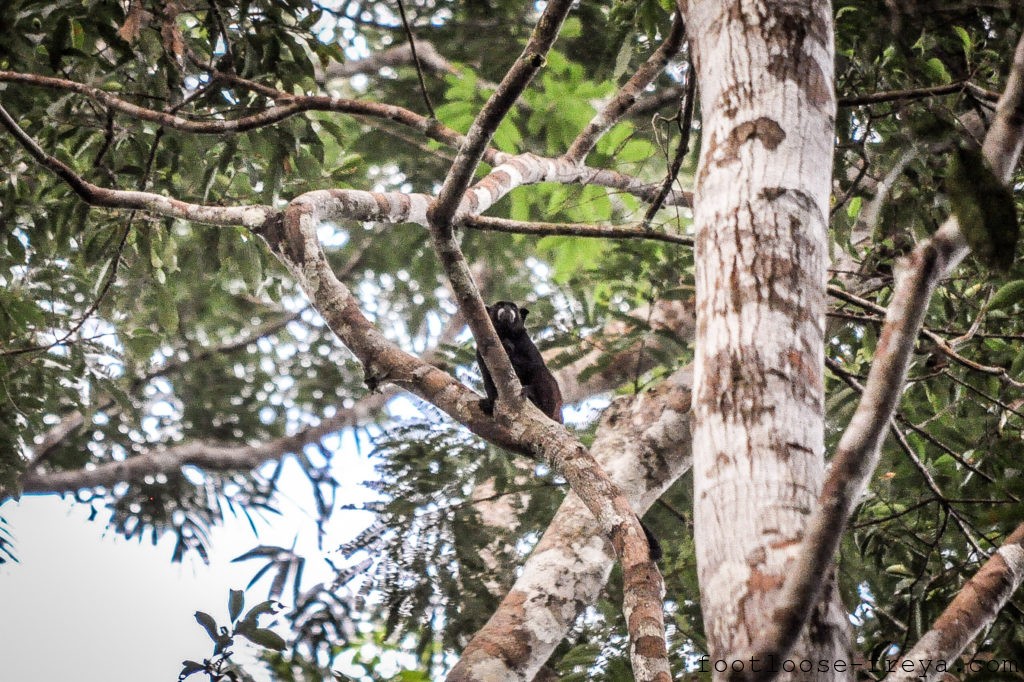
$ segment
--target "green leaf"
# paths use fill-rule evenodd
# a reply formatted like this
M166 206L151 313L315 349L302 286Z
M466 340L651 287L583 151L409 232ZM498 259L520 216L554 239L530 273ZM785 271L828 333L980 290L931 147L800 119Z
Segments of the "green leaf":
M848 217L852 220L857 218L861 210L863 202L863 197L857 196L850 200L846 211Z
M137 359L144 362L148 360L159 346L161 342L161 337L157 334L148 329L142 328L134 330L129 336L124 338L125 346L130 350L132 355Z
M251 608L245 615L243 620L255 623L257 618L261 615L272 614L276 611L277 603L273 600L267 600Z
M211 615L201 611L196 611L194 615L196 620L206 631L212 641L217 642L219 638L216 622Z
M178 310L173 295L166 286L158 286L156 300L157 308L157 319L162 329L169 334L177 333L179 320Z
M942 61L933 57L927 61L925 65L926 69L933 79L945 84L952 82L952 79L948 71Z
M240 590L230 590L228 606L229 610L229 619L233 622L237 620L244 606L244 592Z
M612 79L616 81L624 74L629 65L633 52L633 46L632 41L626 40L623 43L617 55L613 72Z
M958 220L960 228L974 254L982 263L1001 271L1008 270L1013 261L1019 234L1019 228L1013 194L994 174L978 149L959 146L950 157L945 185L952 209Z
M1014 280L1004 285L997 290L990 300L988 306L989 310L1012 307L1015 303L1024 301L1024 280Z
M278 651L284 650L288 645L281 636L269 629L255 629L239 632L240 635L261 646Z
M963 44L965 56L969 59L973 51L973 42L970 36L966 30L959 26L954 26L953 30L958 36Z

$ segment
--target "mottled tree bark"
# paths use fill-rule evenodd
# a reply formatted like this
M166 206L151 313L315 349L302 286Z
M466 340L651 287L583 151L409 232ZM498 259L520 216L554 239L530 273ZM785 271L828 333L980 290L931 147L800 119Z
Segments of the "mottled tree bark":
M832 17L829 3L726 1L682 2L698 77L702 107L702 150L695 193L697 318L693 419L696 544L704 619L712 662L723 659L730 670L716 672L716 680L736 671L733 662L750 647L770 620L781 585L800 546L808 516L816 504L823 477L824 431L823 379L825 292L828 258L826 236L834 128ZM827 590L807 629L790 656L795 660L850 660L846 617L834 590ZM848 679L849 673L816 672L815 679ZM781 679L805 679L806 673L796 672Z
M598 522L577 495L569 493L497 611L469 643L447 679L451 682L498 679L502 682L524 682L535 678L585 607L597 600L615 561L615 551L607 538L602 536ZM605 412L590 451L641 514L690 466L690 455L688 435L691 375L689 368L679 370L651 391L617 399Z

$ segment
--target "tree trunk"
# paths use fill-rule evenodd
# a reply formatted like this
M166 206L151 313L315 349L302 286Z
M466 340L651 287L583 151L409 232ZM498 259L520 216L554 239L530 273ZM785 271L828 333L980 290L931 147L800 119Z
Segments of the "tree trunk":
M770 619L789 564L798 552L809 512L815 507L823 478L824 430L823 380L825 289L828 262L827 227L835 115L833 87L833 30L830 4L810 2L682 1L700 87L702 111L702 146L695 196L697 315L693 437L697 558L711 667L719 660L716 678L740 666L764 667L772 663L735 660L752 645ZM828 589L808 628L788 658L814 664L814 680L852 679L851 671L835 672L834 660L850 661L847 617L834 589ZM779 679L807 679L808 672L797 669Z

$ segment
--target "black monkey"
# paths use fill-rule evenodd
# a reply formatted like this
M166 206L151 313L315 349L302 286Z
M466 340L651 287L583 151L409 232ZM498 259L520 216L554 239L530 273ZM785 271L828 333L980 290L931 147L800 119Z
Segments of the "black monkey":
M529 311L509 301L500 301L486 307L488 314L513 368L523 388L523 396L527 398L552 420L562 423L562 398L557 382L545 363L537 347L526 332L525 321ZM480 407L488 415L492 414L497 392L494 382L481 354L478 349L476 359L481 372L487 398L480 401Z
M499 301L485 308L508 356L513 369L523 387L523 395L554 421L562 423L562 396L557 382L545 363L537 347L526 332L525 321L529 311L509 301ZM480 401L480 407L485 414L491 415L498 392L481 353L477 349L476 360L481 372L487 398ZM650 548L650 556L653 561L659 561L663 555L661 545L644 523L640 521Z

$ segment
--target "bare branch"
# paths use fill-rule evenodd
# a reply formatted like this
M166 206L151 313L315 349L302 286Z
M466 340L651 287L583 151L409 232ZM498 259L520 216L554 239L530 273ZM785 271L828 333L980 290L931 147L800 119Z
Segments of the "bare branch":
M413 64L414 64L419 82L421 91L429 117L436 120L436 115L428 93L423 76L423 72L412 30L407 19L403 0L397 0L401 20L408 39Z
M376 72L384 68L413 64L413 57L410 44L402 44L374 54L364 59L349 61L342 63L334 62L327 66L319 80L324 81L347 78L360 74ZM457 74L457 70L440 54L431 42L419 39L416 43L417 55L421 68L431 72Z
M669 33L665 40L639 68L606 105L602 111L598 112L572 143L564 156L575 163L582 163L601 137L605 133L636 103L641 93L662 72L669 61L679 50L685 36L685 28L682 16L676 11Z
M931 296L939 281L950 273L970 251L955 217L951 217L931 238L919 244L903 264L876 350L864 393L852 418L840 441L820 497L820 506L812 517L802 544L802 550L789 573L781 593L771 628L753 648L757 657L782 659L796 641L823 587L821 577L827 573L854 505L877 465L883 438L888 428L905 382L916 338L921 329ZM1024 139L1024 44L1023 36L1017 47L1007 86L999 102L994 123L985 139L984 156L998 177L1008 180L1017 162ZM772 679L769 672L752 679Z
M641 223L613 226L566 223L525 222L499 218L480 216L470 216L464 219L464 225L471 229L540 236L566 236L589 237L612 239L638 239L668 242L693 247L693 239L687 236L644 229Z
M944 672L936 670L940 661L945 662L947 669L953 669L954 664L967 646L984 628L989 627L1024 579L1024 523L1016 528L1004 543L963 587L951 603L912 649L904 655L894 668L894 673L885 679L895 682L925 681L944 679Z
M660 210L671 190L672 184L676 181L683 162L690 148L691 127L696 95L696 75L692 63L691 63L687 72L687 82L685 96L681 110L681 120L679 124L680 138L676 153L657 196L648 209L643 220L644 228L648 227L656 213Z
M838 98L838 106L843 107L858 106L870 104L923 99L929 97L960 93L968 91L981 99L988 101L996 101L1000 95L983 89L964 80L936 86L887 91L882 91L861 95L851 95Z

